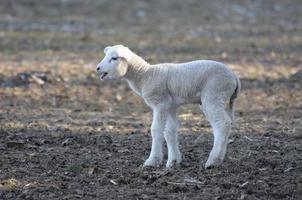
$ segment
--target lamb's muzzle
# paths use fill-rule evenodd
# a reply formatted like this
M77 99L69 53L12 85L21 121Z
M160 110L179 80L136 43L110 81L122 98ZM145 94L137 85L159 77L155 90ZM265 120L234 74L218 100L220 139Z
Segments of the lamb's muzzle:
M214 135L214 144L208 159L205 165L207 167L219 165L223 162L227 148L229 134L234 121L234 117L235 102L240 91L240 81L236 75L223 64L215 61L205 60L199 60L186 63L177 64L169 63L151 65L122 44L104 48L105 56L98 66L97 70L100 76L103 80L122 78L126 80L131 88L135 93L143 98L146 103L153 111L153 120L151 128L152 142L151 152L149 158L145 161L144 166L155 166L160 165L163 159L163 153L162 146L165 139L168 149L168 159L165 167L170 167L181 162L181 154L179 149L177 133L178 122L177 117L177 109L180 105L187 104L201 104L201 109L212 126ZM225 102L229 102L226 107Z
M101 80L105 80L103 79L109 74L106 72L100 72L99 75Z

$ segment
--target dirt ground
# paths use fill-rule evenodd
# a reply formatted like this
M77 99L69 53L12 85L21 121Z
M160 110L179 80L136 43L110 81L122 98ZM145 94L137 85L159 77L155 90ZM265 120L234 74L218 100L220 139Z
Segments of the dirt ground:
M200 199L302 199L302 4L300 0L249 0L203 1L193 0L157 1L61 0L43 1L25 0L19 1L1 0L0 9L0 199ZM104 46L121 43L128 46L151 63L168 62L181 62L199 59L212 59L224 62L240 76L242 83L242 91L238 100L235 125L225 161L222 166L205 170L204 165L212 146L213 139L210 126L197 106L189 105L181 108L179 114L181 125L179 132L183 161L180 166L167 170L162 166L158 168L141 168L148 155L151 143L150 133L151 113L141 100L132 93L124 81L101 82L95 72L95 66L102 57Z

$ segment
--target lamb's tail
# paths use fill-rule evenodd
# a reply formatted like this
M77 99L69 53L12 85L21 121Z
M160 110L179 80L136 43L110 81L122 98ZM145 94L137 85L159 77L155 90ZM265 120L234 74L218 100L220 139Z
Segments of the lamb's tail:
M236 102L235 101L238 96L241 89L241 84L239 79L236 75L236 87L233 94L232 95L230 99L229 106L229 114L232 121L234 121L234 117L235 105Z

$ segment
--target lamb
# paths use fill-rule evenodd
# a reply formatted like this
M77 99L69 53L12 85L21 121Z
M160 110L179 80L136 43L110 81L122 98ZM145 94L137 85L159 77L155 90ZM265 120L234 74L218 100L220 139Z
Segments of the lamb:
M240 80L234 73L223 64L215 61L205 60L200 60L177 64L167 63L152 65L134 53L128 48L122 45L116 45L114 46L109 46L104 49L105 56L101 62L97 65L97 71L101 80L121 79L125 79L128 83L131 89L138 95L143 98L145 102L153 111L153 119L151 128L152 142L150 155L144 163L144 166L158 166L162 163L163 157L163 142L166 141L168 152L168 159L166 163L167 168L171 167L181 162L181 153L179 147L177 132L178 125L177 114L177 109L180 105L187 104L199 104L201 109L212 127L214 136L214 143L208 159L205 165L206 168L219 165L223 162L226 152L231 127L234 121L234 117L235 101L240 91Z

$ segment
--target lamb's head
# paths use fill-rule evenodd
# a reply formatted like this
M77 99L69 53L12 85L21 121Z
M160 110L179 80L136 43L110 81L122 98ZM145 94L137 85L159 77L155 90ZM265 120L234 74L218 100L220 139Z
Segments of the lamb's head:
M132 57L132 52L126 47L122 45L117 45L113 46L109 46L104 49L105 56L101 62L97 65L97 71L99 75L101 80L106 80L122 78L127 72L128 68L128 64Z

